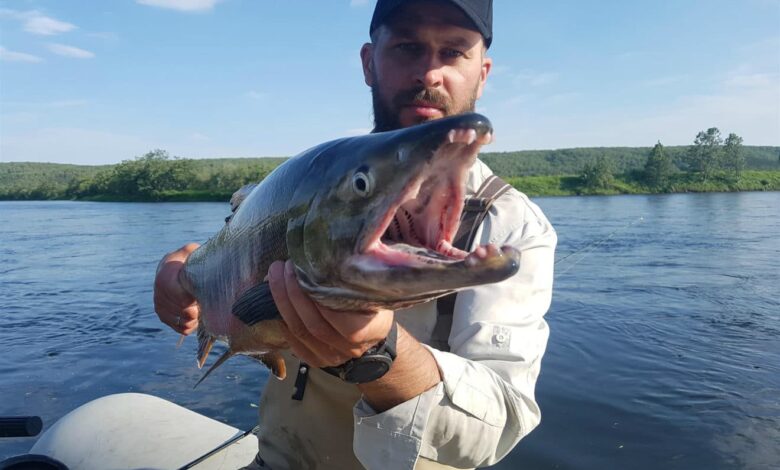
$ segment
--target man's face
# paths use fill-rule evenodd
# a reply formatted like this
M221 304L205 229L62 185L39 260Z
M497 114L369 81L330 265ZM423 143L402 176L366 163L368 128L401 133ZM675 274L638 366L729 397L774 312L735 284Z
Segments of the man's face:
M376 30L373 43L364 45L361 51L365 80L372 90L376 131L392 130L447 116L473 111L476 100L480 97L492 63L485 55L483 38L461 10L448 2L425 0L408 3L397 10L387 22Z

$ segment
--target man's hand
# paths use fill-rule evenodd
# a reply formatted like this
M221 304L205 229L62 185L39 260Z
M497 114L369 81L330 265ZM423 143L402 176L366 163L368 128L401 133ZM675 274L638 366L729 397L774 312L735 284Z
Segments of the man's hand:
M303 361L314 367L338 366L353 358L359 357L368 349L386 338L393 321L394 312L387 310L371 312L337 311L320 306L314 302L301 290L291 260L285 263L278 261L270 266L268 274L269 285L275 302L288 329L287 340L293 353Z
M179 249L166 255L158 266L154 284L154 306L160 320L179 333L187 335L196 330L198 324L199 306L193 297L183 289L179 281L179 275L189 254L200 246L195 243L190 243Z
M317 305L300 289L292 262L274 262L269 269L268 279L274 300L288 328L287 340L294 354L303 361L314 367L339 366L350 359L361 356L366 350L387 337L394 318L394 311L362 312L336 311ZM419 395L439 383L441 379L437 364L431 353L399 325L398 330L397 356L389 372L382 378L358 386L367 402L379 413Z

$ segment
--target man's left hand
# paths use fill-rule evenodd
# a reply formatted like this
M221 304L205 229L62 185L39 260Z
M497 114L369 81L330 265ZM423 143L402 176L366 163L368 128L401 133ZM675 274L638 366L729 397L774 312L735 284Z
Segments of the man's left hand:
M275 303L287 327L287 340L293 353L300 359L314 367L338 366L351 359L359 357L368 349L386 338L394 320L394 311L385 310L362 312L333 310L316 304L299 286L292 261L283 262L277 261L269 267L268 280Z

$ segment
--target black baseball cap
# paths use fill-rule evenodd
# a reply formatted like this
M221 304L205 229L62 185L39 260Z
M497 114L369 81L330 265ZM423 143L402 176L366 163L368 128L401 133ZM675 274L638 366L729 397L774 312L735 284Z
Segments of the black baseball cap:
M475 27L482 35L484 39L486 48L492 44L493 0L446 0L450 3L460 8L473 23ZM398 7L405 3L414 1L416 0L378 0L374 12L370 26L369 34L372 34L378 27L384 23L393 12Z

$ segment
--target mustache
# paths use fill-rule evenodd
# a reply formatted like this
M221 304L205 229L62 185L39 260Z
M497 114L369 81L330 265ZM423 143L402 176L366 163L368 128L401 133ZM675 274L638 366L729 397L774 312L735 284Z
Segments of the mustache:
M443 109L445 112L450 110L450 101L447 96L435 89L421 88L415 88L400 92L394 97L393 102L395 108L398 109L401 107L417 101L423 101Z

